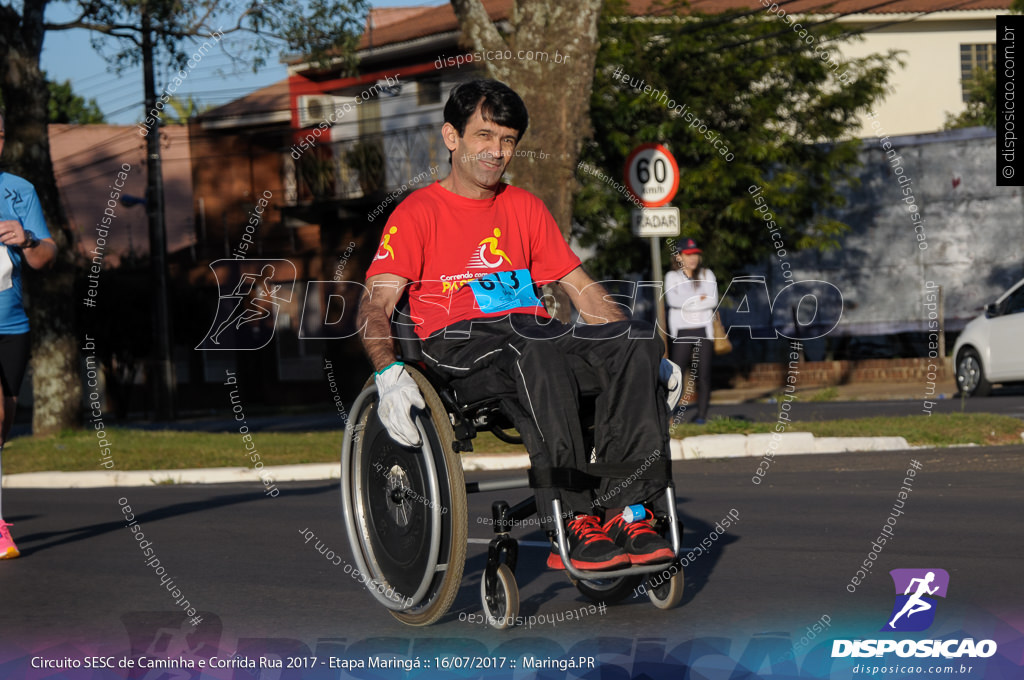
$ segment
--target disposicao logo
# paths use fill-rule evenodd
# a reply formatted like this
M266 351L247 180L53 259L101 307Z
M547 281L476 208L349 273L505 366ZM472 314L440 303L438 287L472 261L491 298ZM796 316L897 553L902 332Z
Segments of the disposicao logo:
M934 622L937 604L936 597L946 598L950 575L943 569L931 568L927 569L897 569L890 571L896 593L894 605L887 623L880 631L916 632L928 629ZM971 637L966 639L884 640L873 639L861 640L833 640L831 657L880 657L889 653L895 653L900 657L936 657L953 658L960 657L985 658L993 656L997 650L997 644L992 640L982 640L976 643Z
M896 594L894 606L888 622L881 631L901 631L905 632L924 631L932 625L936 611L936 597L946 598L949 581L949 573L942 569L896 569L889 571L894 583Z
M196 350L257 350L267 345L273 337L282 304L291 302L297 268L291 261L279 259L220 259L209 264L217 280L219 297L217 309L209 331Z

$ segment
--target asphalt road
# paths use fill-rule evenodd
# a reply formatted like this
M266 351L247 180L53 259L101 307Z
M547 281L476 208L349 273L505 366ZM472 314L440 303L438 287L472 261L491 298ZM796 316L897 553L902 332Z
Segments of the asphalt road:
M821 637L875 638L892 611L894 588L887 571L896 568L942 568L950 574L950 586L928 635L991 637L1020 658L1024 513L1020 484L1024 446L781 457L771 462L761 485L751 483L759 458L676 462L679 511L687 528L683 545L695 548L732 509L740 519L686 567L685 599L675 610L658 611L642 595L573 621L544 622L500 632L459 618L481 613L478 596L485 546L471 540L488 538L489 503L496 497L522 498L522 491L470 495L468 519L471 541L463 586L450 614L430 628L410 628L393 620L342 567L333 565L302 538L306 530L350 562L334 482L282 484L280 497L266 497L256 484L67 490L8 489L2 501L24 557L0 563L0 677L49 677L24 670L30 655L56 658L75 653L228 655L233 652L345 658L378 655L387 649L405 657L432 657L439 648L473 654L595 655L609 677L679 677L680 659L696 659L691 677L728 677L740 659L756 671L767 648L776 660L803 636L807 645L795 653L804 671L828 650L807 655L816 643L806 639L817 622ZM543 568L545 548L523 546L517 576L522 599L521 616L553 617L589 604L563 575ZM890 515L912 459L921 465L889 541L855 593L846 589ZM178 592L174 596L146 560L124 518L125 503ZM316 671L228 671L211 677L349 677L324 667ZM984 677L1022 677L1001 652L990 664ZM851 677L851 660L836 660L837 666L810 677ZM204 618L194 628L183 619L184 599ZM762 677L781 677L798 666L784 659ZM537 531L517 534L522 540L542 540ZM137 672L136 677L158 678L163 671Z

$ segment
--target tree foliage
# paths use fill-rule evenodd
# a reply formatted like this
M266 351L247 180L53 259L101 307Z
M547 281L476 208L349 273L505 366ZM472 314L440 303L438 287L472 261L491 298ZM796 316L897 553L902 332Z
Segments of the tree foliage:
M343 62L350 70L354 65L354 51L364 27L368 4L365 0L309 0L300 3L289 0L202 0L184 3L174 0L99 0L76 0L69 5L76 8L77 16L66 22L45 24L46 30L86 29L94 32L93 46L115 64L123 66L141 63L141 16L147 12L154 35L154 43L172 66L184 69L191 55L190 44L218 33L245 36L242 40L220 45L236 62L248 64L256 71L282 50L301 55L316 63Z
M184 98L173 95L169 96L163 112L162 121L164 125L187 125L190 119L214 107L210 105L203 105L197 102L191 94Z
M996 120L996 73L994 68L977 68L967 89L968 101L964 111L956 115L947 112L944 127L948 129L981 126L985 126L994 129Z
M142 27L148 25L163 64L184 68L193 54L192 42L219 35L246 34L247 41L216 40L222 49L239 63L251 63L255 71L280 49L309 56L310 61L353 63L352 52L364 25L367 8L366 0L311 0L302 4L284 0L200 0L184 3L174 0L77 0L65 3L74 10L71 20L50 23L45 17L49 0L0 0L0 95L6 100L4 167L33 183L60 253L55 269L26 279L26 295L34 341L32 364L35 399L32 430L43 435L78 425L82 386L73 378L79 374L79 334L83 328L76 321L78 307L70 295L81 260L61 206L54 177L47 130L49 94L39 60L46 34L75 28L92 31L96 49L114 49L107 57L121 65L141 62Z
M49 96L48 113L47 119L49 123L67 124L101 124L107 122L95 99L87 100L73 92L70 79L60 83L47 79L47 87ZM0 94L0 106L3 106L3 98Z
M801 35L785 20L759 12L706 15L682 12L682 4L671 5L663 16L639 18L625 16L622 2L610 2L602 18L594 88L590 104L593 136L584 149L583 160L619 181L629 151L643 142L665 142L680 165L679 191L671 204L680 208L683 235L698 240L720 280L775 251L764 220L755 211L749 188L760 185L787 248L832 248L847 226L827 216L829 209L843 204L840 188L857 161L858 141L850 138L859 128L858 113L865 112L883 95L889 67L897 58L894 53L843 60L835 48L849 39L835 23L819 22ZM575 233L582 245L597 248L588 266L601 277L649 271L648 245L629 231L630 203L607 182L580 171L583 190L577 195ZM837 69L813 51L808 34L837 61ZM667 102L644 88L667 93ZM723 144L733 156L731 161L721 154Z
M48 117L49 123L88 124L101 124L107 122L95 99L87 100L73 92L70 79L60 83L50 80L48 84L49 94Z

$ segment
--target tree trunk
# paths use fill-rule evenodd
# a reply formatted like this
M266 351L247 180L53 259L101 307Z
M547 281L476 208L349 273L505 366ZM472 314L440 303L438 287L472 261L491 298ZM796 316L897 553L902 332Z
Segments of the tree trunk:
M589 109L597 50L598 22L602 0L517 0L511 21L513 31L505 37L501 35L479 0L450 0L461 27L464 47L475 52L487 50L511 50L514 58L522 52L547 53L547 58L484 61L487 76L506 83L521 95L530 113L529 128L518 148L527 154L515 157L508 172L515 184L539 196L546 203L567 241L571 230L574 195L578 188L575 170L582 145L590 130ZM567 320L569 304L564 292L556 290L553 314L562 321Z
M464 46L474 51L493 50L511 50L515 58L519 50L549 53L547 59L485 60L484 65L488 75L507 84L521 95L530 112L530 126L518 148L537 155L517 156L509 167L516 184L542 198L567 238L571 227L573 197L578 187L575 175L577 159L590 128L589 109L597 47L598 19L602 2L598 0L580 0L570 3L563 0L519 0L512 19L512 33L503 37L491 21L479 0L451 0L462 30Z
M75 262L74 244L59 197L50 156L47 119L48 88L39 64L44 32L43 17L47 0L26 0L21 17L8 8L0 8L0 90L4 96L6 140L3 159L5 168L31 182L36 190L51 234L58 246L59 254L53 269L36 272L25 266L23 273L25 288L25 304L32 330L32 366L34 399L33 430L35 434L48 434L79 425L81 386L75 326L74 282Z

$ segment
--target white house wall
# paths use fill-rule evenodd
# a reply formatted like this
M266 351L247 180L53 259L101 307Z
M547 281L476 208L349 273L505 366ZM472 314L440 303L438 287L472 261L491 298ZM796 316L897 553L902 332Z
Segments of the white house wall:
M841 21L852 28L864 27L863 41L855 41L844 46L842 53L849 58L863 57L873 53L886 53L892 49L905 51L901 56L905 67L894 67L890 76L892 91L874 111L891 134L917 134L941 130L948 113L958 114L964 110L960 73L960 45L971 43L995 43L996 11L937 13L916 18L911 15L873 15L870 23L863 23L856 17L848 17ZM870 120L863 115L860 136L871 136Z

